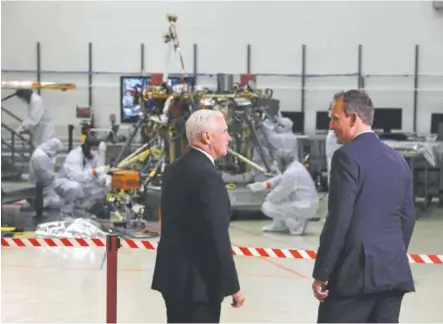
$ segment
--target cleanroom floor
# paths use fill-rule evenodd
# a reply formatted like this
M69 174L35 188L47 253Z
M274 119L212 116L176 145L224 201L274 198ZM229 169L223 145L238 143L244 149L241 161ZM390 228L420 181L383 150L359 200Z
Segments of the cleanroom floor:
M76 322L105 322L106 310L106 266L103 261L105 250L100 248L3 247L1 251L1 322L40 322L53 323ZM243 289L247 299L243 308L237 309L230 308L230 300L226 299L222 309L221 322L315 322L318 304L311 293L313 260L302 260L236 256L235 260ZM160 294L150 290L156 251L124 248L118 253L118 323L165 322L166 318L164 305ZM441 291L443 284L443 264L412 264L417 293L408 294L404 299L400 322L443 322ZM231 226L231 237L233 245L251 247L291 248L300 249L316 249L323 222L311 222L304 237L292 237L282 234L263 234L260 229L268 221L245 221L232 221ZM443 209L434 209L432 217L418 220L409 253L443 254ZM323 217L326 201L319 212Z

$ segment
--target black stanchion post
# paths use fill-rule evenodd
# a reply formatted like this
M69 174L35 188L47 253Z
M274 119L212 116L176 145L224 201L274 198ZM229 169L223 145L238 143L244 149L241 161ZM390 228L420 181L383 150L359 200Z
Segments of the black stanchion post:
M34 209L36 213L36 216L34 216L38 219L41 219L43 216L43 210L44 206L43 204L44 196L43 198L44 187L43 183L39 182L37 182L36 185L36 189L34 199Z
M68 124L68 152L70 152L72 150L73 146L73 137L74 125L70 124L69 126Z
M118 250L120 246L120 240L118 236L113 234L107 236L106 241L107 264L106 275L106 323L117 323L117 280L118 254Z

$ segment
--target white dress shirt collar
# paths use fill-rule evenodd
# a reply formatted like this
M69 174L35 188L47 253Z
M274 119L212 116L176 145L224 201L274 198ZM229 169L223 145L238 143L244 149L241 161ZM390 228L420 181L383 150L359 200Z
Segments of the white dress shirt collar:
M359 135L366 133L374 133L374 131L370 129L370 130L363 131L355 135L353 139L357 138Z
M193 146L190 147L204 154L211 162L211 163L215 165L215 164L214 160L212 156L206 152L205 151Z

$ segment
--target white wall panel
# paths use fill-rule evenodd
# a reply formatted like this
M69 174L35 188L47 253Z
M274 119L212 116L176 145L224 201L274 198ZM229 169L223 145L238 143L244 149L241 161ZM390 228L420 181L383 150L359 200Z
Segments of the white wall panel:
M156 72L165 70L167 49L162 39L167 27L165 15L172 12L178 15L178 28L187 71L193 71L193 44L198 43L198 73L246 73L246 44L252 45L251 65L252 73L301 74L301 46L306 43L306 73L311 74L342 74L357 73L357 46L363 44L363 74L413 75L414 71L414 45L420 44L420 74L443 75L443 16L433 9L431 3L426 1L406 2L357 1L353 2L176 2L168 1L160 2L38 1L9 1L2 3L2 51L1 60L2 70L36 70L36 41L41 42L42 69L48 71L88 71L88 42L93 42L93 70L114 73L94 76L93 108L100 126L107 126L109 113L119 114L119 82L121 74L138 72L140 68L140 44L145 43L145 67L147 72ZM389 77L373 76L366 79L366 85L377 106L404 107L403 127L406 132L412 130L413 88L413 77ZM60 129L65 132L66 124L73 122L75 105L87 103L87 74L44 74L45 80L76 81L80 89L75 94L44 92L45 101L54 109L54 116ZM306 127L308 131L315 127L315 111L326 109L334 92L357 86L357 77L308 77L306 99ZM430 125L430 113L443 110L443 77L429 77L420 78L420 93L418 103L418 132L428 132ZM300 111L300 77L259 76L259 86L273 87L275 95L280 99L283 110ZM32 77L29 73L2 73L2 79L20 79ZM171 72L179 72L178 60L170 65ZM210 84L216 80L202 77L199 83ZM8 106L21 111L14 100Z

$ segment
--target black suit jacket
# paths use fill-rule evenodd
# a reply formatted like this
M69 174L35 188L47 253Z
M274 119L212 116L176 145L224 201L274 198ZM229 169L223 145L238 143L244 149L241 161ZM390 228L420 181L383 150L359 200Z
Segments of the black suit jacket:
M162 212L162 225L152 285L152 289L161 292L165 298L180 300L185 299L204 302L216 300L220 301L225 297L233 294L240 290L228 229L231 215L231 207L228 193L219 173L212 162L201 152L191 148L188 153L167 167L163 175L161 204Z
M329 214L322 232L313 274L314 279L328 281L330 295L347 296L382 292L396 289L406 292L415 291L413 279L407 255L408 248L415 224L412 176L410 168L401 154L380 141L375 133L363 133L336 151L332 159L331 176L328 210Z

